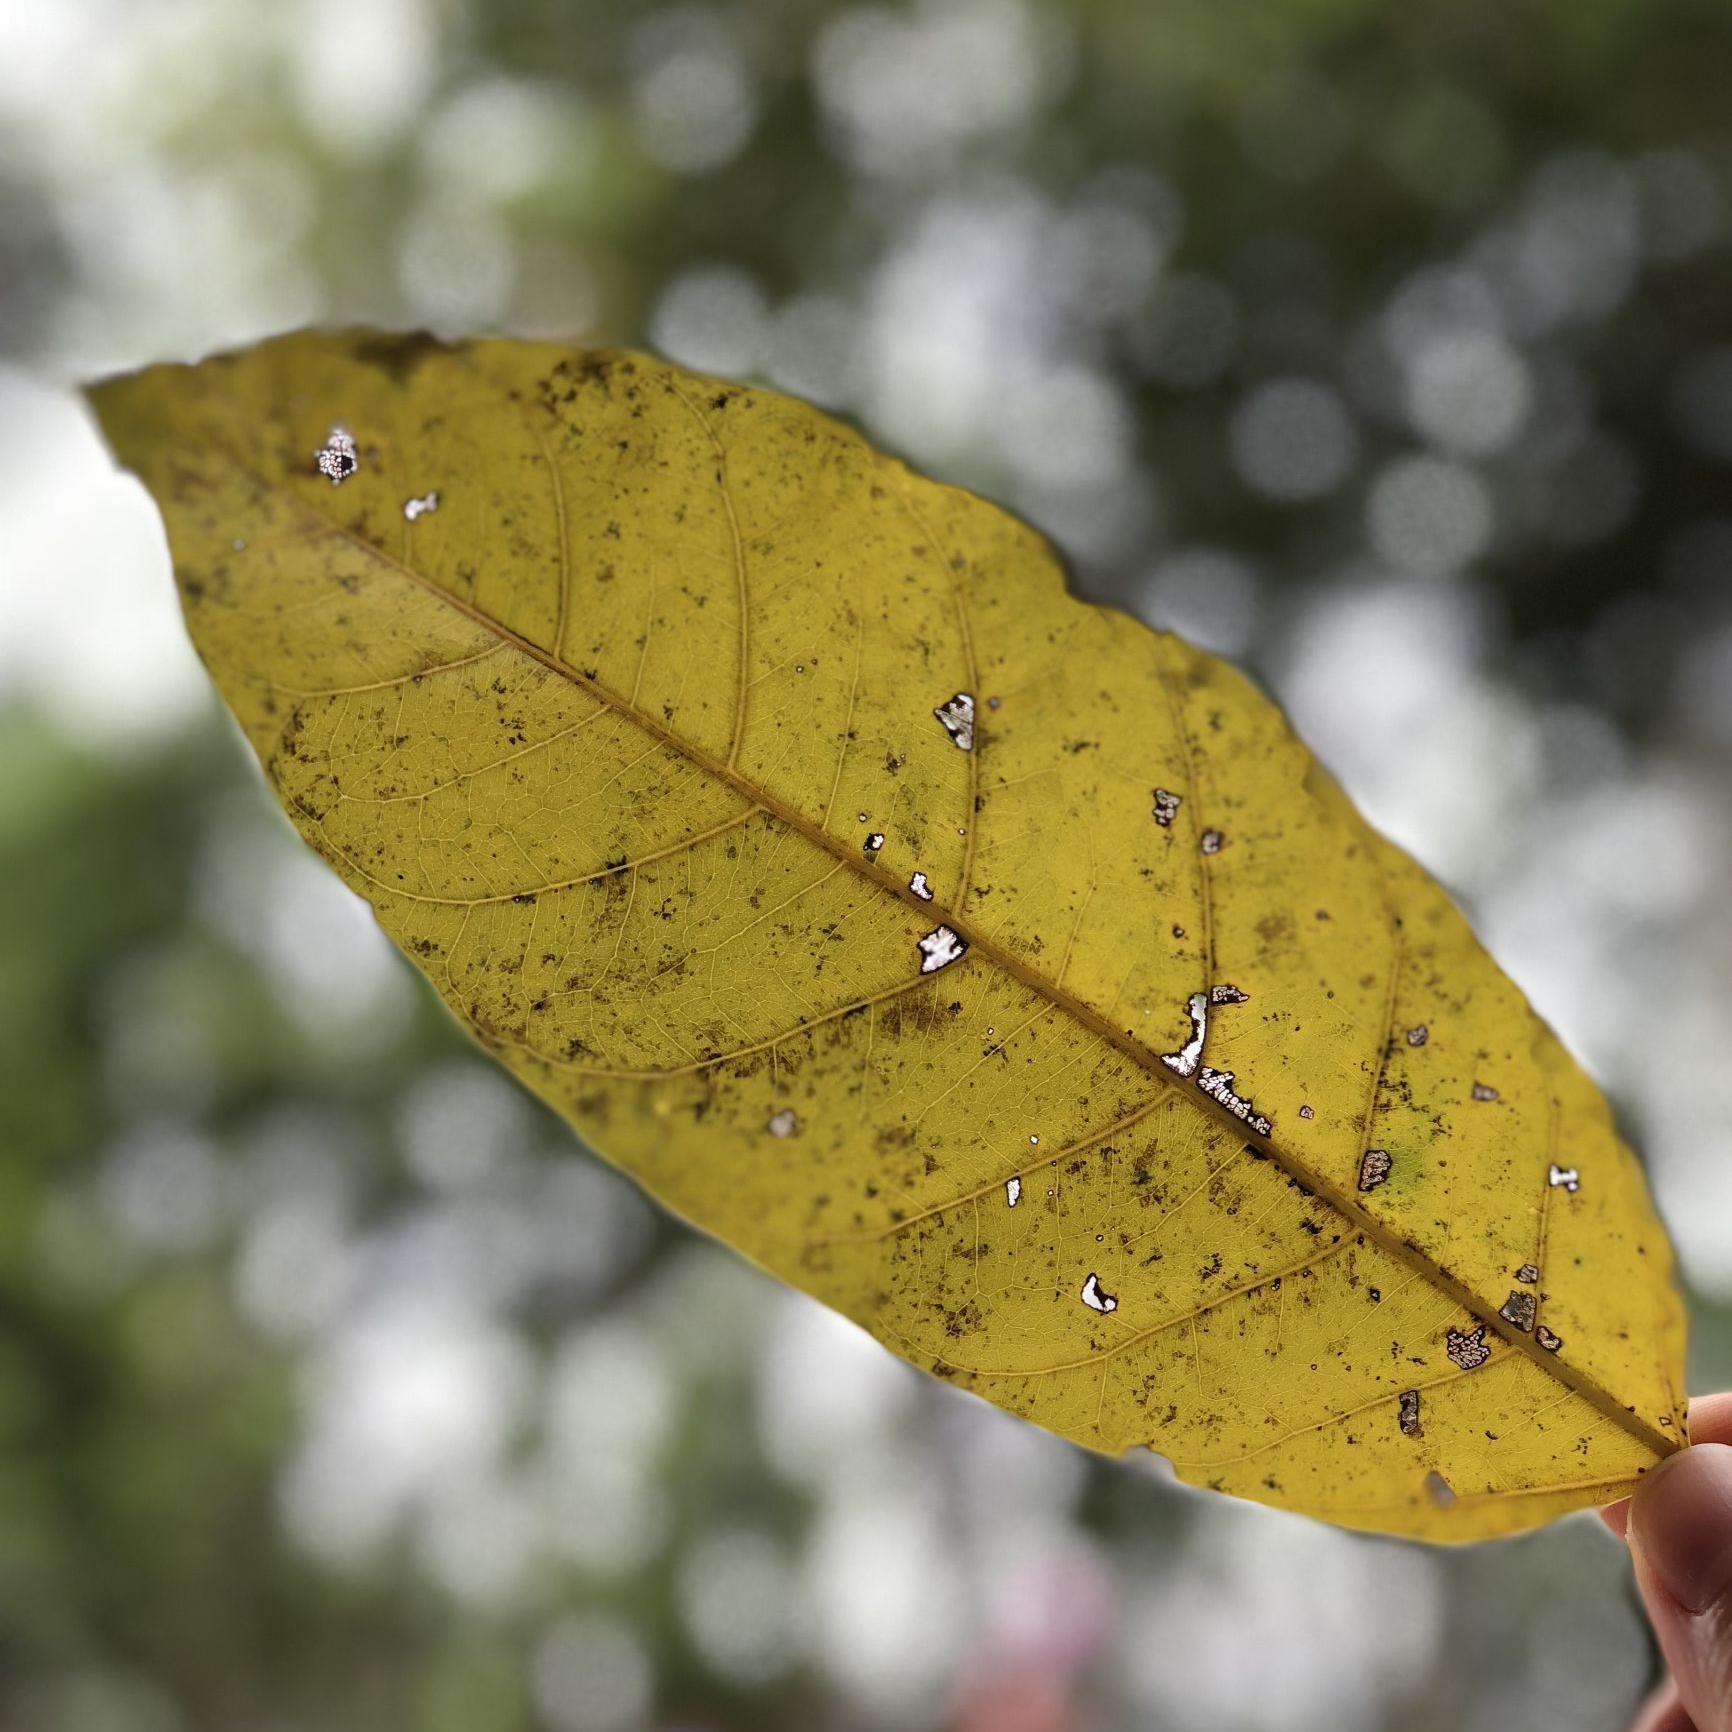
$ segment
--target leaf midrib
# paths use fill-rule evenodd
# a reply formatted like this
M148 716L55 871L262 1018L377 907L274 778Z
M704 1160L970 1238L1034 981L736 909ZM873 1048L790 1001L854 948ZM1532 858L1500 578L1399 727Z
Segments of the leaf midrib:
M915 897L897 878L770 793L544 647L533 642L354 531L328 517L309 500L258 473L231 452L216 453L266 493L285 500L325 530L372 557L476 625L566 680L688 760L695 768L726 785L932 923L951 926L973 951L1046 999L1146 1072L1163 1087L1177 1090L1199 1110L1217 1118L1234 1135L1255 1146L1341 1217L1499 1336L1662 1458L1684 1447L1684 1440L1659 1431L1576 1366L1542 1350L1527 1334L1514 1328L1453 1273L1361 1209L1353 1198L1270 1137L1261 1136L1205 1093L1184 1089L1153 1052L969 924L967 917ZM1068 595L1075 606L1091 605Z

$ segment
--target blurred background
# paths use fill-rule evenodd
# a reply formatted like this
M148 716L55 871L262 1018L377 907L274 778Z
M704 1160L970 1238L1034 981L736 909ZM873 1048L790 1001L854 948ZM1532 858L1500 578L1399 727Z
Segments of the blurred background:
M553 2L544 0L0 0L0 1732L1021 1732L1603 1729L1622 1727L1653 1666L1620 1551L1588 1517L1472 1553L1438 1555L1182 1492L1149 1468L1096 1461L909 1372L843 1323L658 1215L471 1049L344 889L294 840L189 654L153 507L109 465L73 389L78 379L323 320L627 342L816 399L932 472L1002 499L1057 538L1082 587L1249 665L1376 820L1458 892L1495 952L1616 1097L1674 1230L1694 1300L1693 1387L1732 1380L1732 249L1732 12L1703 0L1463 0L1446 8L1354 0Z

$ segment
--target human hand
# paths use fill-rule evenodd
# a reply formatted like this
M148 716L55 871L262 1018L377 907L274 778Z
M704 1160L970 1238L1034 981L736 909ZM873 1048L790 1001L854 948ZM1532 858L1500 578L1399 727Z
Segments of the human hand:
M1639 1591L1672 1675L1636 1718L1630 1732L1732 1732L1732 1393L1696 1399L1690 1406L1691 1447L1658 1467L1634 1495L1601 1511L1609 1526L1629 1543Z

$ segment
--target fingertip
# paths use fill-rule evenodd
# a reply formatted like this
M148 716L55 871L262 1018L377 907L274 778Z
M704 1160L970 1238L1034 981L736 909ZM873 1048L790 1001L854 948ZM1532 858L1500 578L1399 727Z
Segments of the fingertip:
M1697 1444L1663 1462L1636 1490L1628 1513L1633 1541L1643 1560L1680 1605L1692 1613L1701 1613L1732 1589L1732 1446L1713 1442Z
M1689 1405L1688 1416L1691 1444L1710 1443L1732 1443L1732 1392L1723 1392L1693 1399Z
M1693 1398L1688 1406L1690 1443L1732 1443L1732 1391ZM1596 1512L1607 1528L1621 1541L1628 1542L1631 1498L1626 1497L1602 1507Z

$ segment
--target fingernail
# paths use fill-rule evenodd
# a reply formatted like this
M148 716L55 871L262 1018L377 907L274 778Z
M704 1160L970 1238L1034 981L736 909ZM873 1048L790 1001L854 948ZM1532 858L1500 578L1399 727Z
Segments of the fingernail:
M1669 1459L1638 1487L1631 1505L1630 1532L1642 1560L1676 1601L1693 1613L1704 1612L1732 1588L1732 1446L1700 1443Z

